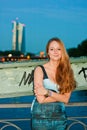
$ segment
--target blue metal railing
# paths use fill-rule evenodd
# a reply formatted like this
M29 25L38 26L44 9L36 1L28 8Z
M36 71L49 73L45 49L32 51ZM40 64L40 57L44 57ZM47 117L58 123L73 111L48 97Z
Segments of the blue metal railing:
M23 97L6 98L0 99L0 130L31 130L31 114L30 110L32 99L33 101L34 96L21 96ZM87 130L87 90L83 91L77 91L72 94L70 101L70 103L66 105L67 120L68 126L67 125L67 130L77 130L75 129L83 130Z

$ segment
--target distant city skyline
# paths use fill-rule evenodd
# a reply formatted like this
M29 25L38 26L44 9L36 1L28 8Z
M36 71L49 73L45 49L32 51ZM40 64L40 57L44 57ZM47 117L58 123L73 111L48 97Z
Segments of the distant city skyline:
M46 44L49 39L53 37L59 37L64 43L66 48L69 49L67 48L77 47L83 40L87 39L87 1L85 0L54 0L28 0L22 1L14 0L16 1L8 0L0 0L0 37L1 35L0 42L0 50L3 51L8 50L12 50L12 21L16 19L18 17L20 23L24 23L26 27L25 32L25 38L26 52L30 52L35 53L42 51L45 51Z

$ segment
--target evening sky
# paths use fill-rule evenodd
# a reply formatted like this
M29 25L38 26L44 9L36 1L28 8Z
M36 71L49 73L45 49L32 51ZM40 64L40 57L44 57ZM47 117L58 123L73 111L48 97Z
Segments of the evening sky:
M32 52L36 53L40 51L44 51L45 49L46 44L49 39L53 37L59 37L64 43L66 48L68 48L77 47L83 40L87 39L87 0L0 0L0 50L4 51L7 50L12 50L12 20L16 20L17 16L18 17L18 21L25 24L25 38L26 52Z

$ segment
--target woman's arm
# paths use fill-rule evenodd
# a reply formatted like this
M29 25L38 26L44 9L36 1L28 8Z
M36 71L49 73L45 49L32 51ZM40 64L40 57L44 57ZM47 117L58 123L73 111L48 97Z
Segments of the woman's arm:
M53 92L52 93L52 97L55 97L56 100L59 101L66 103L68 103L71 95L71 92L62 94L57 94Z
M47 97L42 100L43 101L39 103L43 103L55 101L56 102L57 101L61 102L68 103L69 99L71 95L71 92L62 94L54 92L50 90L49 90L49 94L48 91L48 90L46 90L44 91L44 88L40 87L40 86L39 84L35 90L35 93L39 96L43 95L43 92L45 96L46 92L47 94L48 92L48 97ZM38 88L38 86L39 86L39 87Z
M44 100L45 102L56 102L56 99L53 98L51 97L49 98L49 100L46 101L46 97L44 96L47 93L47 89L44 88L44 86L43 86L43 71L42 71L41 67L38 67L35 69L35 71L34 71L34 93L35 93L35 95L39 103L44 103ZM38 93L38 92L40 92ZM40 90L40 91L39 91ZM40 93L40 94L39 94Z
M51 91L49 92L51 92L51 96L50 96L43 101L43 102L47 102L51 99L49 98L53 98L57 101L61 102L68 103L70 98L71 92L67 93L61 94Z

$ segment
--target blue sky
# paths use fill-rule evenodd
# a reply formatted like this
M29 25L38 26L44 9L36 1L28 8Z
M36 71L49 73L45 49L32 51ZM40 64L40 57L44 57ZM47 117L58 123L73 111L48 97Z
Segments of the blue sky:
M23 23L27 26L25 28L26 48L26 52L32 52L36 53L40 51L44 51L45 49L46 44L49 39L53 37L59 37L64 43L66 48L77 47L83 40L87 39L87 0L0 0L0 50L4 51L5 50L11 50L12 48L12 20L15 20L17 16L19 18L19 22Z

